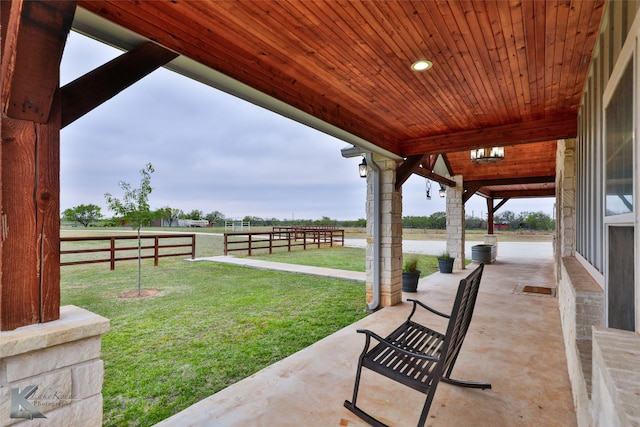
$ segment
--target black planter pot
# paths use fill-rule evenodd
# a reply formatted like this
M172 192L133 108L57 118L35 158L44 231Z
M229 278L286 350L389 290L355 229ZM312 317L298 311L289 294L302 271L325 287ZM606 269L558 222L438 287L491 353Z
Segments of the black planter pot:
M421 271L418 270L414 272L402 272L402 292L417 292L418 281L420 277Z
M438 258L439 269L440 273L452 273L453 268L454 258Z

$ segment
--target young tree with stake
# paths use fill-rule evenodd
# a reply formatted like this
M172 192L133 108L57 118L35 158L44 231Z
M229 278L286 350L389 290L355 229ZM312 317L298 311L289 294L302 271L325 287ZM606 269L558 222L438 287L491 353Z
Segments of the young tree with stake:
M139 188L132 188L129 183L122 181L119 182L119 186L124 192L122 200L115 197L108 193L105 194L106 201L109 209L114 212L124 220L131 223L137 228L138 244L138 295L141 296L141 226L149 222L155 216L148 205L148 197L152 190L150 183L151 175L154 171L152 163L148 163L140 172L142 177Z

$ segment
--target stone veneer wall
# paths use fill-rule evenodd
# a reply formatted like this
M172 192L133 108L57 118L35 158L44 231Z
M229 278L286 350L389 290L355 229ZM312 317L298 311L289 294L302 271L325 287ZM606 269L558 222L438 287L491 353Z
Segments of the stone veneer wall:
M456 183L456 187L447 187L446 196L446 222L447 238L446 249L449 254L455 258L454 265L455 269L465 269L465 209L463 201L464 188L463 187L463 176L457 175L452 178Z
M593 381L592 404L592 427L628 427L640 425L640 392L638 388L640 381L640 336L633 332L601 327L593 327Z
M581 427L591 425L591 413L590 406L592 375L591 340L591 330L593 326L602 326L604 322L604 291L574 257L564 257L561 261L557 295L561 319L569 375L571 382L578 423Z
M381 272L380 283L380 306L391 306L402 302L402 189L395 190L395 182L397 162L374 154L374 160L380 169L380 206L381 212L380 245L380 268ZM373 298L373 244L374 208L373 173L369 173L367 177L367 199L366 203L367 221L366 284L367 302L371 302Z
M73 306L65 306L60 308L60 320L22 327L15 330L1 333L0 338L0 425L5 426L9 425L35 427L101 426L103 409L102 389L103 377L103 362L100 358L101 352L101 335L109 330L109 320L81 308ZM30 420L22 418L11 418L10 414L13 389L22 389L32 385L38 386L37 391L27 400L47 417Z

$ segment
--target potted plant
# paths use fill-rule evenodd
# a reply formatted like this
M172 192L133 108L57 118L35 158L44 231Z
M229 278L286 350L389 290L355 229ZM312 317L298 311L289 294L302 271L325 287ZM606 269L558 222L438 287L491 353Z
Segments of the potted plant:
M445 251L444 251L437 257L439 266L439 269L440 273L452 273L454 260L455 258L451 257L449 253Z
M405 260L403 267L403 271L402 276L403 280L402 285L402 292L416 292L421 272L418 268L418 257L410 257Z

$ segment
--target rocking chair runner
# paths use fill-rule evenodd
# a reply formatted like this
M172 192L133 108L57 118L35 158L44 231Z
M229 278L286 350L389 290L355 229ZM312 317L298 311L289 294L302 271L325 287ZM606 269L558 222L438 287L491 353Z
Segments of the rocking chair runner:
M469 382L452 379L450 376L471 321L483 270L484 264L480 264L473 272L460 282L451 314L446 315L416 300L408 299L413 302L413 308L406 321L385 338L363 328L356 331L366 335L365 347L359 358L352 401L344 401L345 407L373 426L386 426L356 406L362 368L364 367L395 380L427 395L425 403L418 423L419 427L424 426L437 386L440 380L454 385L482 389L490 389L491 385L487 383ZM411 320L418 305L435 314L449 319L445 335ZM379 343L369 350L371 338L376 339Z

